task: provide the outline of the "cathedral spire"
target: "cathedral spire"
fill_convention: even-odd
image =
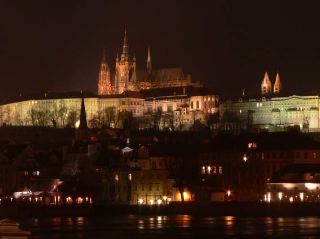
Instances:
[[[274,85],[274,87],[273,91],[276,95],[276,93],[280,93],[280,92],[282,89],[282,84],[280,78],[279,73],[277,73],[276,78]]]
[[[261,84],[261,94],[263,95],[267,95],[271,93],[272,93],[272,85],[267,72],[266,71],[263,79],[263,80]]]
[[[103,50],[103,51],[101,63],[107,63],[106,58],[106,51],[104,47]]]
[[[152,69],[151,57],[150,48],[149,46],[148,48],[147,63],[147,67],[146,65],[147,69],[147,72],[150,73],[151,73]]]
[[[128,51],[128,41],[126,28],[124,34],[124,39],[123,48],[122,55],[123,57],[127,57],[129,52]]]

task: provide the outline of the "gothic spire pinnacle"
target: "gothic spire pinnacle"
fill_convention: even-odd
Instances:
[[[152,67],[151,58],[150,47],[148,47],[147,63],[147,64],[146,68],[147,66],[147,72],[150,73],[151,73]]]
[[[128,41],[126,28],[124,32],[124,37],[123,50],[122,54],[123,56],[127,56],[128,54]]]
[[[103,48],[102,58],[101,63],[106,63],[107,62],[106,59],[106,50],[107,49]]]

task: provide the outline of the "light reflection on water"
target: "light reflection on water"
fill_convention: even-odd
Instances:
[[[70,238],[74,239],[95,238],[137,238],[146,239],[144,238],[166,239],[177,238],[181,239],[202,238],[255,238],[272,237],[281,238],[285,237],[304,238],[319,238],[318,233],[320,230],[320,217],[239,217],[230,216],[220,217],[205,217],[185,215],[165,216],[152,216],[131,215],[127,216],[114,216],[94,218],[78,217],[73,218],[69,217],[63,218],[59,217],[47,218],[37,218],[25,219],[21,221],[21,228],[32,231],[32,235],[30,239],[58,239]]]

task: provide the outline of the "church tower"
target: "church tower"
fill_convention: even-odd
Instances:
[[[279,73],[277,73],[276,78],[274,85],[274,89],[273,90],[274,94],[277,94],[281,92],[282,88],[282,84],[280,78]]]
[[[146,66],[147,72],[150,74],[152,70],[151,55],[150,51],[150,47],[148,47],[147,63]]]
[[[84,99],[83,94],[81,100],[80,117],[80,122],[79,126],[76,130],[76,140],[79,141],[87,141],[89,137],[87,121],[86,117],[86,113]]]
[[[272,93],[272,85],[267,72],[266,72],[262,81],[261,86],[261,94],[264,95],[268,95],[268,94]]]
[[[136,65],[135,59],[132,59],[129,54],[129,49],[127,35],[125,30],[125,32],[123,45],[122,52],[120,58],[120,60],[117,56],[116,63],[115,86],[116,93],[121,94],[126,91],[128,90],[128,88],[132,74],[135,71]]]
[[[98,90],[98,95],[107,95],[111,94],[111,84],[110,69],[108,65],[106,59],[106,55],[105,50],[104,48],[102,58],[99,75]]]

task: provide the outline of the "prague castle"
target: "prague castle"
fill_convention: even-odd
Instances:
[[[195,83],[191,81],[191,77],[189,74],[185,74],[181,68],[174,68],[155,70],[152,67],[150,47],[148,49],[148,53],[146,61],[146,69],[137,69],[136,61],[136,57],[129,54],[128,38],[125,30],[125,32],[121,56],[116,56],[115,72],[113,76],[107,62],[105,50],[103,53],[99,77],[98,90],[98,95],[104,95],[121,94],[127,91],[137,91],[155,88],[181,87],[190,86],[201,87],[202,85],[198,82]]]
[[[148,51],[145,69],[137,69],[136,58],[129,54],[128,38],[125,32],[121,55],[116,57],[115,69],[112,73],[107,62],[106,51],[103,52],[99,73],[98,86],[98,94],[83,92],[56,93],[50,92],[35,95],[21,96],[7,101],[0,105],[0,125],[30,126],[73,127],[79,121],[81,100],[83,96],[89,126],[94,127],[104,125],[108,127],[122,127],[118,122],[122,112],[129,112],[134,118],[138,118],[145,122],[147,118],[154,123],[157,117],[158,128],[178,129],[182,130],[190,128],[196,121],[206,122],[206,115],[216,113],[218,109],[219,99],[215,92],[204,87],[198,82],[193,82],[190,75],[185,73],[181,68],[153,69],[152,65],[150,47]],[[140,128],[152,127],[146,124],[138,126]]]
[[[79,121],[81,100],[83,96],[89,127],[97,127],[103,125],[110,127],[121,127],[119,119],[122,112],[128,112],[134,117],[145,123],[137,127],[142,128],[151,128],[150,122],[157,124],[159,129],[189,130],[197,121],[208,125],[208,120],[212,114],[219,113],[220,122],[214,122],[213,127],[225,130],[237,130],[260,129],[271,131],[286,130],[290,127],[297,127],[306,132],[320,131],[320,113],[319,109],[320,99],[319,94],[307,95],[285,95],[279,72],[271,81],[267,71],[262,78],[260,95],[251,97],[244,94],[239,97],[221,100],[217,93],[199,83],[192,80],[190,75],[185,73],[182,68],[154,69],[152,65],[150,48],[148,48],[144,69],[137,69],[137,58],[129,54],[129,47],[127,34],[125,32],[121,53],[115,60],[115,69],[111,70],[108,63],[105,50],[103,51],[98,80],[98,89],[97,94],[85,92],[54,93],[50,92],[36,95],[22,96],[7,101],[0,105],[0,125],[30,126],[73,127]]]

